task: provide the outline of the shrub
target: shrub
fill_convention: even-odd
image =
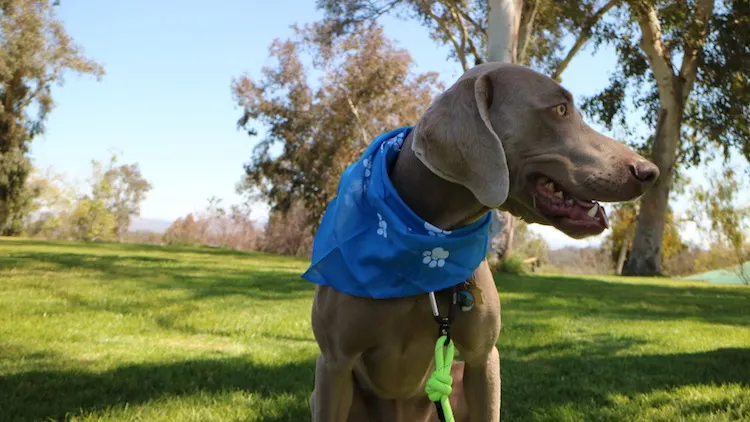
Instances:
[[[309,212],[305,209],[301,203],[296,203],[285,213],[278,212],[272,213],[266,226],[261,249],[266,252],[303,257],[308,257],[311,255],[313,240],[313,228],[312,219]]]
[[[500,273],[518,275],[527,274],[527,264],[523,263],[522,259],[519,256],[511,255],[506,258],[500,261],[494,270]]]

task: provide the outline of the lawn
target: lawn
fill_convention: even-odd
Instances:
[[[307,398],[312,387],[317,347],[311,333],[309,314],[313,287],[299,278],[306,262],[297,259],[203,248],[166,248],[132,245],[59,243],[0,239],[0,421],[308,421]],[[750,421],[750,287],[721,286],[656,279],[630,279],[541,276],[497,276],[503,310],[503,332],[499,343],[503,376],[503,421]]]

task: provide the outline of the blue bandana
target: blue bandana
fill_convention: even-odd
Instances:
[[[360,159],[345,170],[339,183],[337,195],[329,204],[314,239],[311,265],[302,277],[311,282],[332,287],[338,291],[352,295],[377,299],[403,297],[438,291],[458,284],[468,279],[486,256],[489,236],[490,213],[471,225],[452,231],[441,230],[418,217],[399,197],[389,178],[389,174],[404,140],[412,128],[408,127],[395,130],[377,137],[366,150]]]

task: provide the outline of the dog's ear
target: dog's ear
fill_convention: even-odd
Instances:
[[[464,186],[470,190],[480,203],[490,208],[497,208],[505,202],[509,189],[509,173],[504,148],[492,123],[505,120],[495,114],[490,120],[490,113],[502,113],[502,107],[499,101],[493,101],[498,98],[497,76],[489,72],[475,77],[460,80],[437,98],[430,106],[415,126],[412,148],[416,155],[424,165],[437,175],[447,180]]]

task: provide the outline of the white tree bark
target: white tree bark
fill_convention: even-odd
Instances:
[[[522,4],[522,0],[489,0],[488,32],[487,55],[488,61],[494,61],[511,63],[515,63],[517,59],[518,36],[521,17]]]
[[[661,261],[663,237],[666,221],[666,215],[674,168],[680,143],[682,119],[686,103],[697,75],[698,58],[708,32],[708,21],[713,12],[714,0],[699,0],[695,7],[692,26],[684,37],[685,52],[679,73],[675,73],[669,50],[665,47],[662,36],[662,29],[656,10],[651,3],[640,1],[631,1],[630,6],[633,14],[637,19],[642,35],[640,46],[653,72],[659,94],[660,112],[654,137],[651,160],[660,168],[660,175],[653,187],[642,198],[632,250],[623,271],[627,275],[656,275],[661,273]]]
[[[487,55],[488,61],[493,61],[511,63],[517,63],[518,38],[522,8],[522,0],[489,0]],[[493,212],[493,221],[491,226],[490,245],[497,260],[505,258],[512,249],[513,234],[515,227],[515,217],[508,213],[497,210]]]

